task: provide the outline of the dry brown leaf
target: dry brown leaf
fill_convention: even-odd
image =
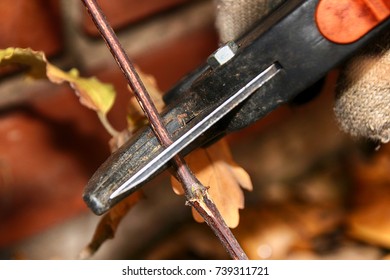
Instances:
[[[284,259],[294,245],[296,243],[300,241],[300,236],[298,232],[285,221],[278,211],[273,211],[263,207],[259,209],[247,209],[243,212],[242,219],[242,226],[238,227],[234,233],[242,247],[247,254],[249,259]]]
[[[354,171],[355,182],[356,186],[354,196],[355,207],[351,211],[347,220],[349,235],[353,238],[390,249],[390,159],[390,144],[386,144],[381,147],[379,151],[375,153],[372,159],[368,161],[357,161]]]
[[[356,239],[361,240],[366,242],[384,247],[390,250],[390,194],[386,197],[380,198],[375,199],[375,202],[368,206],[361,207],[355,210],[350,214],[347,222],[348,224],[348,231],[349,235]]]
[[[132,95],[129,101],[127,108],[127,129],[118,133],[113,137],[111,139],[109,143],[110,145],[111,151],[115,151],[117,149],[127,141],[132,136],[134,132],[147,123],[146,118],[136,99],[134,95]],[[162,94],[157,85],[155,78],[152,76],[144,73],[136,67],[137,72],[144,84],[150,96],[158,111],[162,110],[164,106],[164,102],[162,98]],[[129,88],[130,92],[132,90]]]
[[[290,253],[297,249],[302,250],[308,250],[313,248],[313,240],[317,237],[334,231],[342,222],[342,213],[335,207],[322,206],[314,204],[304,204],[293,202],[288,203],[268,205],[262,205],[257,208],[246,209],[242,214],[241,226],[234,231],[235,235],[250,259],[286,259]]]
[[[95,253],[106,240],[114,237],[118,226],[122,219],[143,196],[142,190],[139,190],[120,202],[102,217],[96,229],[93,237],[88,246],[84,248],[79,257],[83,259],[89,258]],[[142,111],[135,98],[133,97],[130,101],[128,108],[128,129],[115,134],[109,142],[112,153],[116,150],[130,138],[133,132],[140,128],[145,122],[145,118]],[[152,76],[144,74],[137,68],[138,75],[139,74],[153,101],[158,109],[162,109],[163,103],[161,92],[158,90],[156,82]]]
[[[154,104],[158,111],[161,111],[165,105],[162,97],[162,93],[159,89],[155,79],[153,76],[144,73],[136,67],[136,69],[146,88]],[[134,95],[130,100],[128,107],[127,117],[128,125],[128,130],[133,131],[141,127],[146,123],[146,119],[144,113],[140,107]]]
[[[162,239],[156,244],[150,248],[142,258],[149,260],[164,260],[196,258],[197,259],[228,259],[229,256],[224,248],[220,244],[219,240],[212,235],[207,227],[200,226],[194,223],[189,223],[179,227]]]
[[[112,208],[109,212],[104,215],[97,226],[93,237],[91,241],[82,251],[79,255],[79,259],[87,259],[94,255],[100,247],[106,240],[114,238],[117,228],[119,224],[123,218],[128,212],[139,200],[143,198],[143,192],[137,191],[123,200]]]
[[[372,158],[368,161],[359,160],[355,161],[354,172],[355,181],[360,185],[363,185],[363,189],[366,184],[378,186],[379,189],[383,187],[387,188],[390,184],[390,143],[388,144],[382,145],[378,151],[376,151]],[[373,192],[372,188],[368,191]]]
[[[219,210],[227,225],[231,228],[237,227],[239,220],[239,209],[244,209],[244,195],[241,187],[247,190],[252,190],[252,184],[249,176],[246,171],[235,163],[232,157],[226,140],[222,140],[207,148],[196,150],[186,157],[186,161],[194,173],[201,183],[209,188],[209,194]],[[171,180],[174,191],[178,194],[183,194],[182,186],[173,176]],[[193,209],[193,216],[196,221],[202,222],[203,218]]]

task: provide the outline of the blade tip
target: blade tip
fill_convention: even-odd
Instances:
[[[84,194],[83,197],[83,199],[90,209],[97,215],[101,215],[108,211],[109,209],[110,208],[97,197],[98,196],[88,194]]]

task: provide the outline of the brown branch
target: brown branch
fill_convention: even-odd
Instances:
[[[148,119],[154,133],[163,147],[168,146],[173,142],[159,114],[139,76],[120,43],[115,33],[107,21],[99,6],[95,0],[82,0],[96,26],[104,39],[109,49],[124,75],[130,87],[133,91],[141,107]],[[176,155],[173,159],[176,174],[185,191],[187,203],[196,209],[215,233],[233,259],[247,259],[247,257],[238,243],[236,239],[224,221],[215,205],[209,197],[206,187],[201,184],[193,174],[182,157]]]

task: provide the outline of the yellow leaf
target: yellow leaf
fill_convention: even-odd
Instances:
[[[0,50],[0,66],[11,64],[19,64],[30,67],[27,74],[31,77],[37,79],[46,78],[55,83],[60,84],[64,82],[68,82],[78,95],[82,104],[98,112],[98,114],[105,116],[112,106],[115,98],[115,91],[112,85],[100,82],[99,80],[93,77],[91,78],[86,78],[80,77],[78,72],[75,68],[68,72],[65,72],[48,62],[43,52],[34,51],[30,49],[14,48],[8,48],[4,50]]]
[[[29,67],[27,74],[31,77],[36,79],[45,78],[46,76],[46,66],[47,62],[43,52],[34,51],[30,49],[12,48],[5,49],[0,49],[0,66],[3,66],[11,64],[18,64],[23,65]]]
[[[246,171],[235,163],[232,157],[226,140],[222,140],[207,148],[196,150],[186,157],[186,161],[194,173],[201,183],[209,188],[209,194],[219,210],[227,225],[231,228],[235,228],[239,223],[239,209],[244,209],[244,196],[242,188],[248,190],[252,190],[252,184],[249,176]],[[184,194],[179,182],[174,177],[170,177],[174,191],[178,194]],[[193,210],[194,219],[200,222],[203,220],[197,212]]]
[[[105,114],[109,111],[113,104],[115,97],[115,91],[112,85],[100,82],[97,78],[93,77],[89,78],[84,78],[79,76],[79,72],[75,69],[73,69],[68,72],[64,72],[57,68],[52,65],[48,64],[47,71],[47,75],[51,82],[57,83],[68,82],[75,91],[79,97],[82,104],[87,107],[98,112]]]

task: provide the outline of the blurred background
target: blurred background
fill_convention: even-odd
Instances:
[[[337,68],[326,77],[319,95],[309,102],[284,105],[251,127],[229,136],[228,139],[235,161],[250,174],[253,184],[253,191],[245,192],[246,206],[241,212],[240,224],[233,232],[250,259],[390,259],[390,146],[351,138],[340,131],[334,119],[333,108],[334,89],[338,73]],[[110,136],[101,125],[95,113],[80,105],[78,99],[68,86],[53,85],[45,81],[27,81],[18,67],[0,68],[0,259],[75,259],[91,239],[100,219],[87,208],[82,199],[83,190],[89,178],[110,153],[108,143]],[[100,4],[118,35],[129,56],[142,71],[155,77],[159,88],[165,92],[187,73],[201,64],[218,46],[218,38],[214,25],[214,6],[211,0],[99,0]],[[126,128],[126,105],[130,97],[125,81],[85,11],[80,1],[40,0],[0,0],[0,47],[28,47],[45,52],[51,63],[66,70],[75,67],[85,76],[94,76],[115,86],[119,95],[108,117],[117,130]],[[132,208],[119,226],[115,238],[104,243],[92,258],[99,259],[225,259],[229,257],[207,225],[194,222],[183,197],[175,195],[170,186],[169,175],[166,171],[144,187],[145,197]]]

